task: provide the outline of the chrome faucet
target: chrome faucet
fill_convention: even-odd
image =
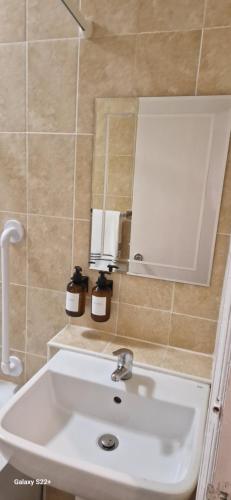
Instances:
[[[113,352],[113,355],[118,357],[117,369],[112,373],[111,378],[112,380],[116,382],[117,381],[130,379],[132,376],[133,357],[133,353],[130,349],[121,348]]]

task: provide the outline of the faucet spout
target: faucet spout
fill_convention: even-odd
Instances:
[[[118,356],[117,369],[112,373],[111,378],[114,381],[127,380],[131,378],[132,376],[133,356],[133,352],[128,349],[122,348],[113,352],[113,355]]]

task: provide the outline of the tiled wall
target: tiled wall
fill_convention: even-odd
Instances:
[[[19,247],[12,248],[11,289],[11,347],[20,352],[26,363],[26,377],[30,376],[45,360],[47,340],[63,327],[67,319],[64,312],[65,289],[73,264],[79,264],[87,270],[93,136],[94,97],[109,97],[211,94],[231,93],[231,0],[208,0],[206,12],[204,0],[82,0],[82,10],[96,22],[94,38],[90,40],[79,39],[76,24],[60,0],[0,0],[0,227],[8,217],[18,217],[27,229],[27,238]],[[212,279],[210,288],[116,275],[111,320],[100,325],[104,330],[208,353],[213,351],[220,296],[231,223],[231,161],[227,170]],[[95,327],[87,314],[78,322]],[[91,279],[95,281],[95,274],[91,272]]]

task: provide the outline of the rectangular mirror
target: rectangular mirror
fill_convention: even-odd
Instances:
[[[90,264],[91,269],[106,270],[111,269],[136,275],[203,285],[209,285],[212,266],[225,169],[229,144],[231,120],[231,96],[201,96],[199,97],[121,98],[96,99],[96,118],[92,190]]]

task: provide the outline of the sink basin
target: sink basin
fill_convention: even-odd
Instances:
[[[135,363],[131,380],[116,382],[111,381],[111,375],[116,365],[116,360],[102,355],[61,350],[22,388],[12,398],[0,413],[0,450],[11,463],[22,472],[35,478],[50,479],[53,486],[89,500],[116,500],[120,499],[133,500],[179,500],[188,499],[196,485],[199,469],[209,392],[209,385],[196,381],[158,371]],[[106,434],[112,435],[100,439]]]

